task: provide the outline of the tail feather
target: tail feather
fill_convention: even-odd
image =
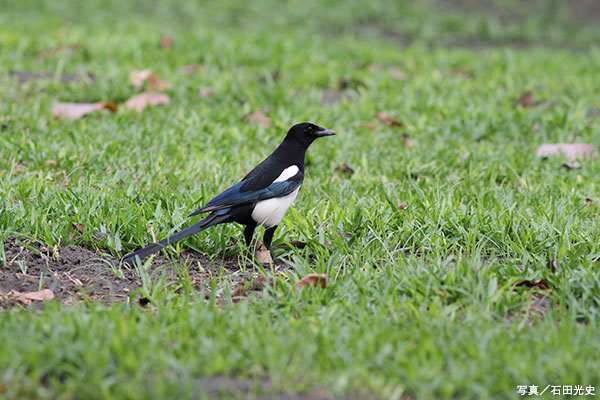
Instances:
[[[140,261],[152,254],[159,251],[164,248],[179,241],[202,231],[210,227],[223,222],[230,216],[223,213],[212,213],[204,219],[158,242],[153,243],[142,249],[136,251],[126,256],[122,260],[122,262],[129,265],[133,265],[137,257],[139,257]]]

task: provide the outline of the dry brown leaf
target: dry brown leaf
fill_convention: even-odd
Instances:
[[[44,289],[40,291],[28,292],[23,293],[12,289],[8,294],[8,298],[14,298],[24,304],[29,304],[33,301],[38,301],[51,300],[55,297],[52,291],[48,289]]]
[[[113,103],[100,102],[95,103],[58,103],[54,106],[53,111],[53,117],[58,118],[77,119],[82,117],[96,110],[107,109],[113,112],[117,112],[118,106]]]
[[[391,68],[389,71],[390,74],[392,78],[397,79],[395,80],[405,81],[409,79],[409,77],[407,74],[400,70],[399,69]]]
[[[247,297],[248,294],[244,287],[246,285],[242,284],[239,284],[233,291],[231,297],[232,297],[232,301],[235,303],[239,302],[242,298],[243,297]]]
[[[265,128],[269,128],[271,125],[271,119],[266,116],[261,110],[257,110],[244,116],[240,119],[244,122],[249,122],[257,124],[262,127]]]
[[[327,276],[326,274],[307,274],[307,275],[303,277],[299,282],[298,280],[298,286],[302,287],[307,286],[312,286],[314,287],[321,286],[322,290],[326,288]]]
[[[170,103],[170,99],[168,95],[160,93],[152,92],[147,92],[132,97],[126,101],[125,105],[128,109],[132,109],[141,112],[145,108],[149,106],[165,105]]]
[[[232,293],[232,301],[235,303],[239,302],[242,298],[248,296],[248,291],[261,291],[266,284],[272,283],[272,279],[270,279],[263,275],[258,275],[247,285],[243,283],[239,284],[235,288]]]
[[[254,255],[258,262],[262,264],[269,263],[273,263],[272,256],[271,258],[270,252],[267,248],[263,246],[259,246],[255,251]]]
[[[188,64],[190,65],[185,65],[181,67],[180,66],[180,71],[187,74],[194,74],[200,70],[202,66],[194,64]]]
[[[527,108],[536,106],[536,102],[534,101],[532,93],[530,91],[526,91],[528,92],[523,93],[519,99],[517,100],[517,104],[523,108]]]
[[[204,87],[199,90],[199,93],[200,97],[207,97],[213,95],[215,92],[213,88],[211,87]]]
[[[457,75],[471,76],[472,74],[470,70],[468,68],[460,66],[458,66],[453,68],[452,67],[451,73]]]
[[[163,81],[150,69],[143,70],[135,70],[130,73],[129,76],[130,81],[134,86],[139,87],[143,85],[146,81],[148,84],[148,89],[152,91],[155,90],[163,91],[164,90],[171,89],[172,85],[168,83]]]
[[[381,111],[376,114],[377,118],[388,126],[391,126],[400,127],[404,125],[399,121],[394,118],[386,111]]]
[[[81,233],[84,233],[85,227],[85,225],[81,223],[72,222],[72,227]]]
[[[555,144],[543,144],[538,147],[536,151],[537,157],[545,158],[556,155],[564,155],[565,158],[572,161],[581,158],[594,155],[595,153],[595,146],[591,144],[581,143],[559,143]]]
[[[366,128],[371,129],[375,129],[377,128],[377,124],[376,123],[372,121],[367,121],[369,122],[364,122],[362,125]]]
[[[335,167],[335,171],[341,174],[349,176],[353,175],[355,171],[354,170],[352,167],[347,164],[348,163],[343,162]]]
[[[171,49],[171,48],[173,44],[173,40],[172,38],[167,36],[163,36],[160,40],[160,47],[164,49]]]

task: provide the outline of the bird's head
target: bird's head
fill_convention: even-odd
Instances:
[[[321,127],[311,123],[300,123],[291,127],[286,136],[286,140],[289,140],[299,142],[303,144],[307,147],[316,139],[321,137],[334,135],[337,133],[332,130]]]

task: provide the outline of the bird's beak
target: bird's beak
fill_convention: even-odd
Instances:
[[[336,132],[332,130],[324,128],[322,128],[322,129],[316,132],[316,136],[320,137],[336,135]]]

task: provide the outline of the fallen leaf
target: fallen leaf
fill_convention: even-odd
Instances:
[[[240,119],[244,122],[249,122],[257,124],[262,127],[265,128],[269,128],[271,125],[271,119],[266,116],[261,110],[257,110],[244,116]]]
[[[536,151],[537,158],[546,158],[555,155],[564,155],[564,157],[572,161],[582,157],[591,156],[595,153],[595,146],[591,144],[579,143],[560,143],[556,144],[543,144],[538,147]]]
[[[524,280],[519,282],[514,285],[516,287],[525,287],[530,288],[547,289],[550,287],[548,281],[545,279],[538,279],[536,280]]]
[[[579,169],[581,168],[581,164],[578,162],[566,162],[562,164],[562,166],[568,169]]]
[[[536,102],[533,100],[533,96],[531,92],[527,91],[528,92],[523,93],[519,99],[517,100],[517,104],[524,108],[527,108],[536,106]]]
[[[261,263],[261,264],[270,263],[268,264],[273,263],[272,256],[271,258],[270,252],[266,247],[262,246],[259,246],[255,251],[254,255],[257,261]]]
[[[408,203],[400,203],[397,207],[398,210],[404,210],[409,207]]]
[[[149,69],[143,70],[135,70],[130,73],[129,76],[130,81],[134,86],[139,87],[143,85],[146,81],[148,83],[148,87],[150,91],[157,90],[161,91],[164,90],[171,89],[172,85],[168,83],[161,80],[153,71]]]
[[[326,287],[327,275],[325,274],[309,274],[305,276],[299,281],[298,282],[298,286],[302,287],[311,285],[315,287],[319,286],[323,289],[327,288]]]
[[[272,283],[272,279],[270,279],[263,275],[259,275],[255,278],[251,280],[249,284],[242,283],[237,285],[232,294],[232,301],[235,303],[239,302],[242,298],[248,296],[248,291],[261,291],[267,283]]]
[[[187,74],[194,74],[200,70],[201,68],[201,66],[199,65],[193,64],[190,64],[180,67],[180,71]]]
[[[247,292],[245,289],[245,285],[243,284],[239,284],[233,291],[231,297],[232,297],[232,301],[235,303],[239,302],[242,298],[243,297],[247,297]]]
[[[344,162],[336,166],[334,170],[339,173],[342,174],[349,176],[353,175],[355,171],[353,171],[355,170],[346,163]]]
[[[125,106],[129,109],[137,110],[135,111],[140,112],[145,108],[149,106],[165,105],[170,103],[170,99],[168,95],[160,93],[152,92],[147,92],[132,97],[125,102]]]
[[[40,291],[28,292],[23,293],[12,289],[8,294],[9,299],[11,297],[16,299],[24,304],[28,305],[33,301],[38,301],[51,300],[55,297],[53,293],[50,289],[44,289]]]
[[[369,122],[364,122],[362,125],[366,128],[371,129],[375,129],[377,128],[377,124],[376,123],[372,121],[367,121]]]
[[[72,222],[72,227],[81,233],[84,233],[85,227],[85,225],[81,223]]]
[[[403,124],[394,118],[386,111],[381,111],[376,114],[377,118],[388,126],[394,126],[399,127],[403,126]]]
[[[202,97],[207,97],[213,95],[215,92],[213,88],[211,87],[204,87],[199,90],[199,95]]]
[[[397,79],[395,80],[405,81],[409,79],[409,77],[407,74],[400,70],[392,68],[392,69],[389,70],[389,72],[392,78]]]
[[[452,68],[451,73],[457,75],[471,76],[471,71],[465,67],[459,66]]]
[[[163,36],[160,40],[160,47],[164,49],[171,49],[173,43],[173,39],[172,38],[167,36]]]
[[[117,112],[118,106],[113,103],[98,102],[96,103],[58,103],[54,106],[53,111],[53,117],[58,118],[77,119],[82,117],[96,110],[107,109],[113,112]]]

